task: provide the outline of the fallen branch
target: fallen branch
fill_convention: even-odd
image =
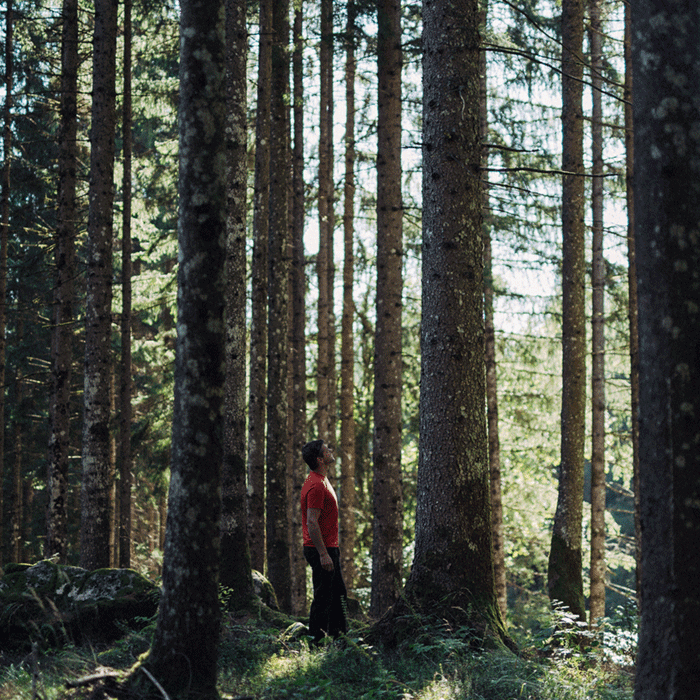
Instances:
[[[118,672],[111,670],[106,670],[74,680],[67,680],[65,684],[67,688],[75,688],[85,686],[99,681],[111,679],[114,680],[118,678],[120,674]]]
[[[139,666],[140,670],[144,672],[147,676],[159,690],[163,696],[164,700],[170,700],[169,696],[162,686],[157,680],[144,666]]]

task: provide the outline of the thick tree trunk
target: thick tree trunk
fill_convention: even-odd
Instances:
[[[87,258],[87,286],[85,320],[85,359],[81,519],[81,566],[90,569],[110,566],[110,530],[109,505],[113,478],[110,449],[111,386],[112,370],[111,336],[113,204],[114,190],[113,184],[116,110],[115,74],[116,65],[117,0],[96,0],[93,59],[93,90]]]
[[[585,249],[583,153],[582,76],[583,0],[564,0],[562,7],[562,113],[563,135],[562,167],[563,173],[562,205],[563,262],[562,267],[562,377],[561,456],[558,499],[554,522],[548,570],[548,590],[550,599],[562,603],[574,615],[585,621],[582,570],[582,527],[586,386],[585,273]]]
[[[374,400],[372,588],[370,614],[378,618],[396,601],[402,588],[403,541],[401,453],[402,343],[402,298],[403,286],[402,265],[403,257],[401,167],[401,86],[402,64],[400,0],[382,0],[378,5],[378,22],[377,223],[377,267]]]
[[[226,126],[225,71],[225,13],[223,0],[181,0],[180,106],[179,119],[180,148],[179,207],[178,332],[176,354],[171,476],[163,575],[163,593],[151,653],[145,665],[171,697],[217,698],[216,683],[220,617],[219,594],[220,479],[223,456],[224,389],[226,361],[224,303],[226,242],[226,159],[224,134]]]
[[[356,9],[354,0],[349,1],[347,7],[345,83],[346,91],[344,203],[343,225],[344,237],[343,298],[341,341],[340,444],[341,471],[340,476],[340,511],[341,565],[346,586],[350,591],[353,587],[355,578],[354,552],[356,537],[355,512],[356,506],[355,483],[355,436],[354,399],[355,385],[354,381],[355,361],[353,324],[355,316],[353,293],[354,279],[354,251],[355,147],[355,76],[356,72],[355,43],[356,29],[355,25]]]
[[[433,1],[423,3],[423,207],[421,368],[420,439],[417,493],[415,558],[404,593],[412,612],[419,611],[472,626],[485,633],[506,637],[496,598],[492,558],[485,397],[483,306],[483,266],[480,163],[479,63],[478,5],[477,0]],[[393,640],[402,632],[400,623],[410,617],[402,600],[383,619],[377,629]]]
[[[303,50],[304,46],[303,27],[303,2],[298,2],[295,6],[293,35],[294,133],[292,164],[292,258],[291,284],[292,328],[291,377],[292,393],[291,398],[292,448],[290,452],[292,460],[292,494],[290,499],[292,512],[292,546],[291,550],[293,575],[292,608],[297,615],[305,612],[307,604],[306,581],[307,566],[302,547],[300,494],[306,474],[305,464],[300,458],[301,450],[307,439],[306,376],[306,305],[305,301],[306,283],[304,242],[305,200],[303,171],[304,167],[304,119]]]
[[[272,87],[270,155],[269,287],[267,415],[266,464],[266,505],[267,573],[282,609],[288,613],[291,609],[291,573],[289,524],[287,520],[287,454],[290,447],[287,418],[288,405],[287,382],[288,357],[289,251],[289,196],[290,186],[289,85],[290,65],[289,42],[289,2],[285,0],[273,5]]]
[[[592,344],[592,446],[591,469],[591,521],[589,622],[592,628],[605,614],[605,575],[606,571],[605,554],[606,531],[605,526],[606,494],[605,445],[605,351],[604,320],[605,263],[603,245],[603,164],[602,83],[602,46],[600,8],[598,0],[589,0],[590,25],[589,30],[589,43],[591,55],[592,113],[591,129],[592,155]]]
[[[250,366],[248,420],[248,537],[252,568],[264,573],[266,560],[265,523],[265,447],[267,360],[268,258],[270,163],[270,100],[271,78],[272,14],[272,0],[261,0],[259,12],[260,18],[260,39],[259,43],[254,188],[253,242],[251,296]]]
[[[639,428],[642,546],[642,605],[635,693],[637,700],[695,697],[700,686],[700,648],[697,643],[700,626],[700,599],[696,593],[700,572],[700,514],[700,468],[698,402],[700,395],[700,280],[700,237],[697,230],[700,219],[700,142],[697,137],[700,110],[696,91],[700,78],[700,17],[695,4],[640,0],[632,5],[633,68],[635,84],[634,105],[634,203],[639,313]]]
[[[132,313],[132,287],[131,283],[132,269],[131,208],[132,188],[132,113],[131,82],[132,0],[124,0],[124,63],[123,67],[124,83],[123,110],[123,180],[122,277],[121,351],[119,398],[120,402],[119,435],[119,472],[118,547],[120,568],[131,568],[131,508],[132,460],[131,437],[132,408],[131,403],[132,381],[131,327]]]
[[[253,598],[253,590],[250,555],[247,538],[246,477],[246,226],[247,150],[246,76],[247,42],[246,3],[242,0],[226,0],[227,144],[226,290],[225,294],[226,342],[226,360],[224,438],[224,452],[222,475],[221,583],[233,591],[230,606],[234,609],[241,609],[250,604]]]

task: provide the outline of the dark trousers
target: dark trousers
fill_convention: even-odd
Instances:
[[[319,642],[326,635],[336,638],[342,633],[347,633],[346,605],[347,593],[340,567],[340,548],[328,548],[327,551],[333,562],[334,568],[332,572],[327,571],[321,566],[319,553],[315,547],[304,547],[304,555],[312,570],[312,579],[314,595],[310,610],[309,623],[309,630],[315,642]]]

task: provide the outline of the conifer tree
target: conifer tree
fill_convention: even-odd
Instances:
[[[562,6],[562,172],[562,310],[562,375],[561,454],[557,508],[555,513],[548,569],[548,590],[550,599],[560,603],[581,620],[585,620],[582,571],[582,525],[586,388],[585,275],[585,241],[584,208],[582,85],[583,0],[564,0]]]
[[[93,99],[91,123],[91,145],[87,261],[87,285],[85,323],[85,374],[82,463],[81,534],[81,567],[92,569],[110,566],[110,497],[114,479],[111,456],[110,429],[112,386],[112,355],[111,351],[113,218],[114,187],[113,183],[116,115],[116,58],[117,0],[96,0],[93,60]]]

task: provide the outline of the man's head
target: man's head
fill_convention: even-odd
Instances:
[[[318,466],[318,459],[322,457],[323,453],[324,441],[320,439],[307,442],[302,449],[302,457],[311,470],[316,470]]]

